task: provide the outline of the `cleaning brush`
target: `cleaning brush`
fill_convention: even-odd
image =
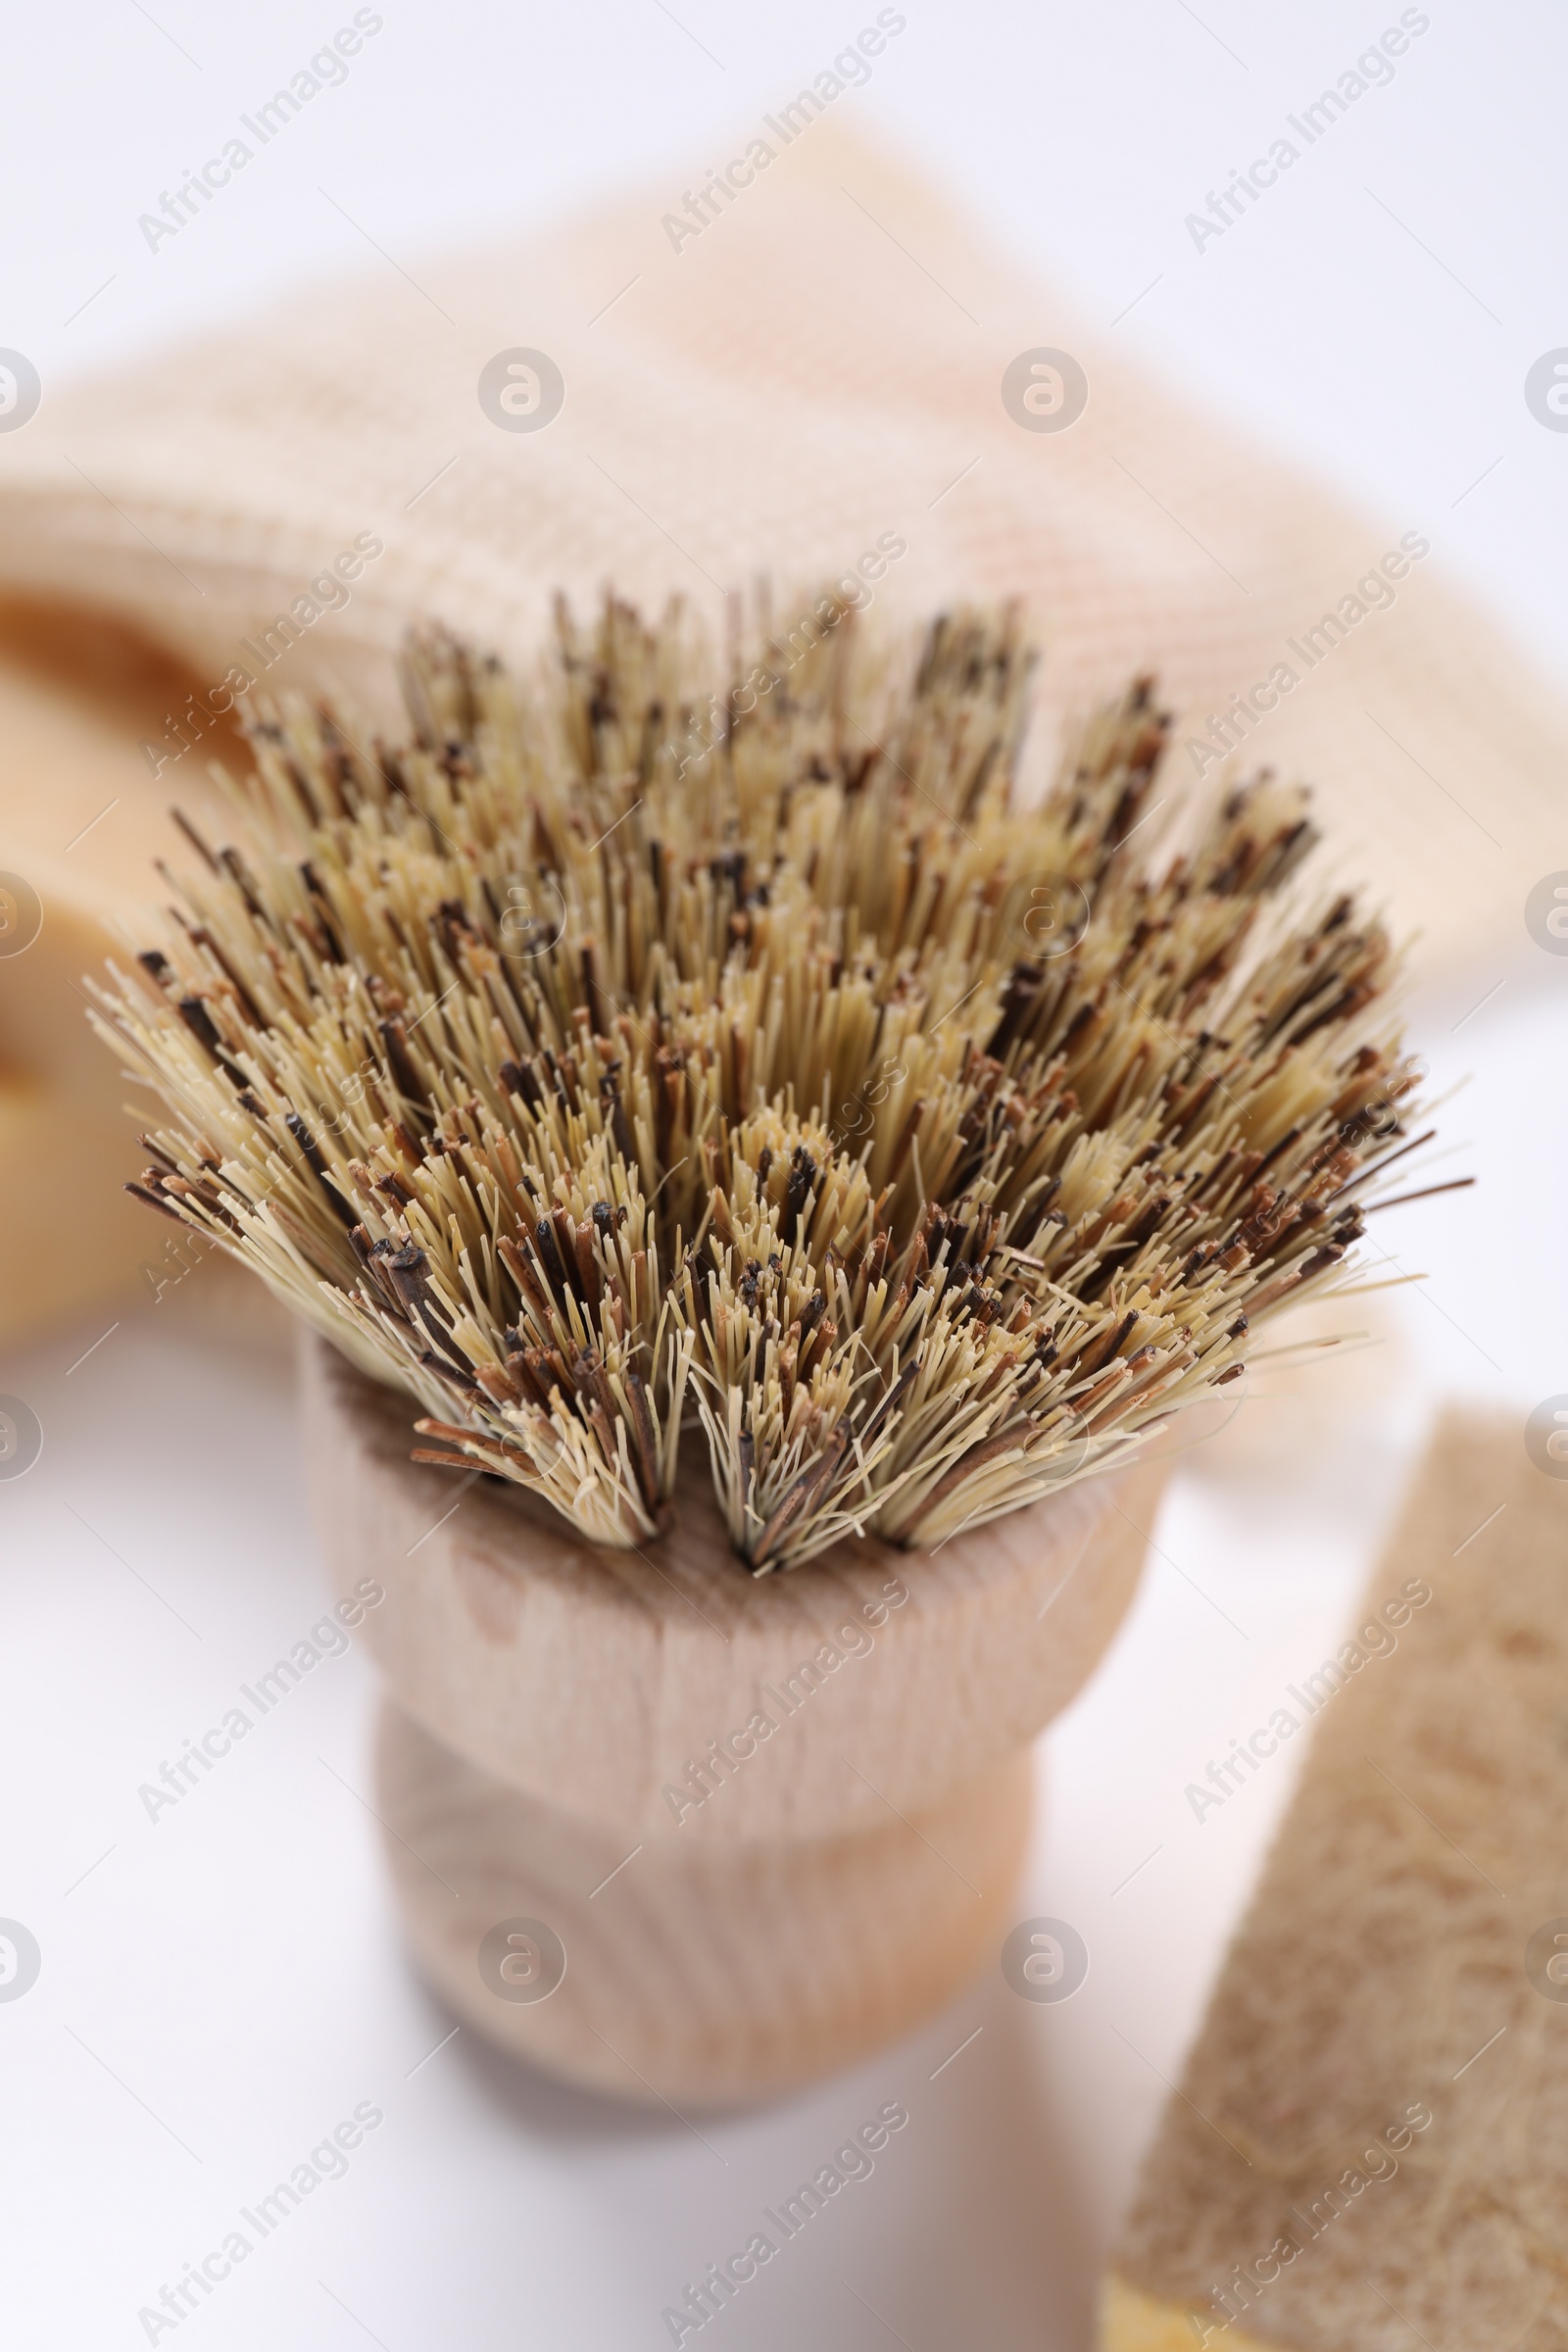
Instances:
[[[1144,679],[1080,731],[1050,792],[1027,806],[1017,781],[1033,659],[1014,611],[944,614],[909,651],[872,640],[853,608],[824,596],[787,643],[746,620],[722,662],[677,605],[656,625],[612,597],[588,628],[559,606],[554,641],[526,676],[437,632],[413,640],[402,665],[411,739],[369,743],[331,706],[287,705],[253,721],[254,773],[229,781],[234,836],[179,881],[166,938],[99,993],[99,1027],[169,1109],[133,1193],[229,1249],[368,1373],[417,1399],[420,1459],[484,1470],[543,1495],[593,1544],[643,1546],[670,1527],[683,1434],[701,1428],[732,1545],[758,1574],[865,1534],[921,1550],[1129,1456],[1153,1429],[1239,1377],[1259,1319],[1346,1280],[1362,1189],[1400,1142],[1414,1078],[1388,1006],[1396,962],[1381,923],[1300,874],[1315,840],[1305,792],[1264,775],[1184,814],[1160,770],[1169,725]]]

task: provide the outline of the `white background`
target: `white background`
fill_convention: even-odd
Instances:
[[[773,2347],[1085,2347],[1102,2252],[1295,1768],[1289,1757],[1199,1826],[1181,1789],[1326,1648],[1361,1579],[1435,1397],[1486,1398],[1514,1420],[1568,1383],[1561,1340],[1565,967],[1520,936],[1516,956],[1413,1014],[1439,1089],[1470,1079],[1445,1115],[1452,1165],[1482,1186],[1377,1221],[1377,1244],[1429,1283],[1378,1300],[1376,1369],[1322,1396],[1259,1398],[1174,1485],[1141,1601],[1089,1691],[1046,1742],[1040,1830],[1018,1910],[1074,1920],[1094,1956],[1085,1989],[1061,2009],[1025,2007],[994,1972],[916,2040],[780,2108],[689,2130],[559,2091],[493,2059],[449,2021],[410,1975],[367,1812],[373,1681],[359,1654],[330,1662],[176,1811],[149,1824],[135,1789],[322,1612],[286,1363],[222,1344],[193,1298],[102,1326],[53,1334],[0,1369],[45,1423],[44,1459],[0,1497],[6,1627],[0,1661],[1,1912],[27,1922],[45,1954],[38,1985],[1,2011],[9,2341],[73,2351],[147,2341],[135,2314],[363,2099],[386,2113],[354,2161],[176,2332],[192,2346],[624,2348],[668,2342],[660,2310],[888,2097],[912,2117],[876,2165],[707,2331],[738,2352]],[[1443,514],[1448,558],[1550,664],[1563,665],[1567,443],[1525,412],[1525,368],[1568,335],[1560,148],[1568,11],[1431,7],[1431,30],[1238,230],[1197,254],[1182,220],[1399,15],[1362,1],[1316,10],[1106,0],[1093,9],[919,8],[852,105],[864,131],[900,143],[1051,279],[1106,324],[1149,287],[1117,331],[1146,361],[1400,523]],[[291,3],[244,15],[179,0],[119,0],[10,25],[0,336],[54,376],[92,370],[294,284],[376,264],[321,186],[408,267],[475,233],[529,227],[643,179],[681,189],[874,16],[812,4],[767,16],[698,0],[544,10],[397,7],[352,68],[191,236],[148,253],[135,220],[353,13]]]

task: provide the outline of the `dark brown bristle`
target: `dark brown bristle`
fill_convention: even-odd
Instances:
[[[647,1545],[667,1527],[683,1423],[700,1420],[733,1544],[755,1571],[789,1568],[860,1532],[923,1549],[1130,1455],[1149,1432],[1236,1378],[1259,1323],[1284,1301],[1344,1287],[1363,1189],[1404,1155],[1415,1080],[1385,1005],[1396,966],[1385,934],[1343,890],[1313,897],[1300,872],[1316,839],[1304,792],[1264,774],[1187,813],[1176,849],[1152,847],[1169,725],[1146,677],[1082,728],[1051,792],[1023,806],[1016,777],[1033,659],[1014,613],[946,612],[907,655],[868,641],[851,608],[829,594],[790,637],[741,629],[723,666],[675,611],[657,626],[612,598],[588,629],[559,605],[553,654],[525,678],[437,633],[412,643],[403,665],[412,740],[365,759],[330,711],[292,707],[252,726],[257,773],[234,788],[242,839],[201,858],[142,987],[103,993],[104,1030],[172,1107],[137,1197],[231,1247],[368,1371],[416,1396],[438,1460],[524,1484],[599,1544]]]

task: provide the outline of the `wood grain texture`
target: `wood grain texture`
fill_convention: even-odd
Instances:
[[[473,1769],[388,1703],[379,1741],[377,1805],[390,1831],[385,1849],[418,1965],[458,2017],[520,2058],[580,2083],[636,2100],[717,2106],[776,2093],[853,2061],[914,2028],[1000,1952],[1028,1826],[1030,1763],[1024,1754],[905,1822],[884,1807],[876,1825],[846,1835],[725,1847],[648,1840],[630,1854],[619,1835],[584,1824]],[[499,1997],[479,1973],[479,1945],[500,1922],[542,1920],[565,1946],[566,1974],[548,1997],[531,2004]]]
[[[850,1832],[941,1803],[953,1788],[1004,1766],[1079,1690],[1118,1625],[1135,1587],[1162,1467],[1093,1481],[920,1555],[866,1542],[846,1544],[808,1567],[755,1581],[729,1551],[701,1445],[688,1440],[677,1528],[651,1553],[595,1548],[520,1491],[465,1482],[408,1459],[414,1409],[408,1399],[368,1381],[318,1340],[306,1344],[307,1445],[317,1522],[339,1591],[369,1575],[386,1592],[364,1632],[402,1707],[455,1752],[501,1781],[623,1838],[723,1845]]]

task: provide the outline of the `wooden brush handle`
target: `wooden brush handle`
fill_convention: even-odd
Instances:
[[[1026,1831],[1030,1739],[1082,1687],[1132,1598],[1163,1465],[1090,1482],[921,1556],[852,1543],[800,1570],[756,1580],[732,1556],[700,1458],[678,1494],[679,1522],[656,1554],[596,1550],[519,1492],[462,1480],[408,1460],[415,1408],[313,1339],[306,1344],[307,1445],[318,1522],[339,1591],[376,1593],[362,1628],[391,1686],[381,1736],[379,1799],[391,1867],[419,1964],[460,2016],[505,2046],[571,2079],[624,2094],[713,2102],[765,2094],[851,2060],[917,2024],[1000,1949]],[[559,1943],[566,1972],[542,1999],[536,1992]]]
[[[1027,1753],[904,1822],[892,1814],[855,1833],[726,1845],[655,1841],[629,1856],[619,1837],[507,1786],[464,1761],[388,1701],[379,1734],[377,1805],[390,1833],[384,1846],[414,1950],[424,1975],[461,2019],[514,2054],[570,2081],[631,2099],[718,2106],[781,2092],[900,2037],[947,2002],[1001,1947],[1026,1840],[1031,1778]],[[541,1999],[561,1963],[537,1927],[560,1938],[565,1973]]]
[[[730,1550],[699,1444],[689,1442],[674,1532],[648,1552],[598,1549],[519,1490],[465,1481],[408,1460],[415,1407],[313,1339],[306,1343],[306,1425],[316,1519],[340,1591],[371,1578],[386,1595],[365,1618],[364,1634],[403,1708],[457,1753],[520,1789],[627,1836],[727,1843],[853,1830],[930,1805],[1013,1757],[1080,1689],[1121,1620],[1136,1584],[1162,1467],[1090,1481],[920,1555],[853,1541],[803,1568],[755,1580]],[[698,1803],[704,1778],[718,1791]]]

